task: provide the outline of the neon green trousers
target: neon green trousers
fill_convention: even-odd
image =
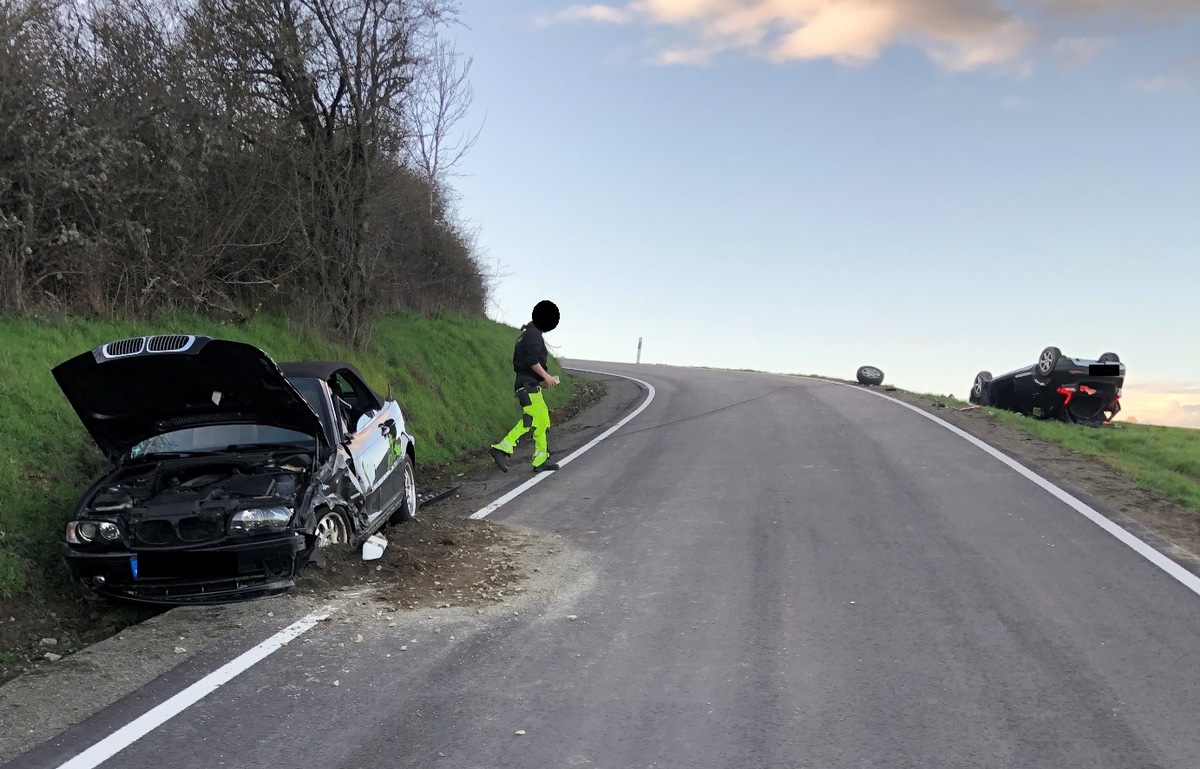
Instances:
[[[532,430],[534,443],[534,452],[532,462],[533,467],[537,468],[547,461],[550,455],[547,446],[547,431],[550,425],[549,412],[540,388],[532,387],[519,389],[516,394],[523,410],[522,418],[499,443],[492,446],[508,455],[512,455],[520,438]]]

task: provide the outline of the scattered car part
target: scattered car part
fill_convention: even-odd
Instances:
[[[861,366],[856,373],[857,380],[860,384],[868,386],[877,386],[883,384],[884,374],[879,368],[871,366]]]
[[[362,558],[364,561],[375,560],[381,558],[388,544],[388,540],[377,534],[369,537],[363,542],[362,549]]]

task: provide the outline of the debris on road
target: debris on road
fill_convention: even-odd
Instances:
[[[376,560],[381,558],[388,545],[388,540],[377,534],[368,538],[362,545],[362,560],[367,561]]]

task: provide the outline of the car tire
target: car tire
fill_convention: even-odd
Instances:
[[[860,384],[869,386],[882,384],[884,377],[884,373],[879,369],[873,366],[861,366],[856,373],[857,380]]]
[[[1035,382],[1040,385],[1044,385],[1049,383],[1060,359],[1062,356],[1060,349],[1052,346],[1044,349],[1039,356],[1038,361],[1035,365],[1033,371],[1033,378]]]
[[[980,371],[976,376],[972,385],[968,399],[971,404],[982,405],[982,397],[984,386],[992,381],[993,375],[988,371]]]
[[[1105,352],[1097,359],[1102,363],[1120,363],[1120,358],[1116,353],[1110,352]]]
[[[339,544],[348,544],[350,540],[350,533],[346,517],[339,511],[327,509],[322,509],[319,513],[314,529],[315,542],[314,547],[319,549]]]
[[[404,491],[400,504],[392,514],[388,522],[392,525],[403,523],[412,520],[416,515],[419,507],[416,487],[414,466],[410,457],[406,453],[402,469],[404,481]]]

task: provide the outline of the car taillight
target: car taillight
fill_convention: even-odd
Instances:
[[[1065,400],[1063,405],[1066,406],[1070,403],[1074,393],[1072,390],[1061,386],[1056,389],[1058,393],[1064,396]]]

